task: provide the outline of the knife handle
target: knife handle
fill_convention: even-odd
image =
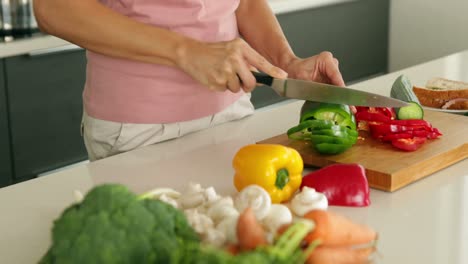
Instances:
[[[270,86],[272,85],[273,81],[274,78],[264,73],[258,72],[256,72],[252,71],[252,75],[253,74],[255,78],[257,83],[260,83],[265,85]]]

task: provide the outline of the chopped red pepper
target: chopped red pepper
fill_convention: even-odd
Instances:
[[[440,130],[436,128],[432,128],[434,129],[430,132],[432,133],[429,133],[428,138],[430,139],[434,139],[439,137],[443,135],[440,131]]]
[[[418,137],[426,137],[430,139],[434,139],[439,137],[441,135],[440,131],[435,129],[431,127],[415,125],[416,126],[407,126],[387,124],[379,124],[371,123],[369,124],[371,135],[375,138],[382,138],[391,134],[399,134],[403,133]]]
[[[394,134],[389,134],[382,137],[382,141],[391,141],[397,139],[405,139],[412,138],[413,136],[412,134],[408,133],[396,133]]]
[[[302,180],[301,189],[305,186],[313,188],[318,192],[324,193],[328,200],[329,205],[359,207],[361,207],[370,205],[369,188],[364,167],[358,164],[333,164],[305,175]]]
[[[360,106],[356,107],[357,112],[361,112],[378,113],[383,115],[391,119],[395,119],[396,118],[396,114],[393,108],[389,107],[358,107]]]
[[[425,130],[412,130],[414,131],[410,131],[411,135],[415,137],[422,137],[429,138],[430,132],[429,132]]]
[[[409,119],[407,120],[392,120],[388,123],[395,125],[408,126],[421,126],[429,128],[432,128],[432,126],[428,121],[420,119]]]
[[[425,143],[426,139],[426,137],[414,137],[412,138],[404,138],[392,140],[392,145],[396,147],[405,151],[414,151],[418,149]]]
[[[405,126],[401,125],[383,124],[376,124],[370,123],[369,125],[371,130],[373,134],[379,135],[383,135],[391,133],[397,133],[413,131],[419,130],[426,131],[431,131],[432,129],[427,127],[421,126]]]
[[[392,142],[392,145],[399,149],[407,151],[413,151],[421,147],[427,139],[435,139],[441,136],[442,134],[438,129],[433,127],[429,122],[421,119],[397,120],[395,119],[396,115],[392,108],[358,107],[355,116],[358,123],[358,129],[369,131],[372,137],[383,141]]]
[[[356,121],[360,122],[361,121],[373,121],[387,123],[391,121],[391,119],[381,113],[373,113],[365,111],[360,112],[358,111],[355,115]]]

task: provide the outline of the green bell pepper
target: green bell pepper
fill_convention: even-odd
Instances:
[[[326,154],[337,154],[346,150],[356,143],[358,135],[355,119],[353,114],[348,106],[335,104],[311,102],[307,101],[303,106],[301,110],[300,122],[297,126],[290,128],[287,132],[288,138],[296,140],[306,140],[311,142],[313,146],[319,153]]]
[[[353,113],[348,105],[335,104],[327,103],[321,103],[306,101],[302,107],[301,112],[300,123],[307,120],[328,120],[333,121],[336,125],[345,126],[355,130],[356,127],[356,122]]]
[[[357,138],[353,137],[349,137],[347,138],[343,137],[339,137],[323,135],[318,134],[320,135],[314,134],[316,135],[312,135],[308,138],[315,144],[326,143],[336,144],[353,145],[356,141]]]
[[[351,145],[340,144],[324,143],[320,143],[313,146],[319,153],[326,154],[338,154],[343,152],[353,146]]]

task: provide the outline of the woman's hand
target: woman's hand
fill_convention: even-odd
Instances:
[[[341,86],[345,86],[345,84],[339,69],[339,63],[337,59],[333,57],[332,53],[328,52],[323,52],[319,54],[305,59],[295,58],[290,61],[286,66],[286,70],[291,78],[314,81],[318,82],[331,84]]]
[[[256,81],[250,70],[255,68],[272,76],[278,78],[287,78],[287,73],[279,68],[274,66],[252,48],[242,39],[236,39],[228,42],[208,43],[204,43],[196,41],[192,41],[188,42],[177,51],[178,59],[177,65],[193,78],[214,91],[222,91],[229,90],[233,92],[238,92],[242,89],[247,92],[252,91],[255,87]]]
[[[319,54],[305,59],[295,58],[291,60],[287,67],[287,71],[289,75],[292,78],[307,80],[336,85],[345,87],[345,84],[339,69],[339,61],[333,57],[332,53],[328,52],[323,52]],[[356,114],[356,107],[350,105],[351,111]]]

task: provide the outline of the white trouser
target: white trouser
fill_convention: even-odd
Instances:
[[[254,107],[250,100],[250,94],[246,94],[237,101],[221,112],[213,115],[194,120],[182,122],[165,124],[143,124],[121,123],[97,119],[88,116],[84,111],[82,125],[82,133],[90,161],[93,161],[128,151],[141,147],[180,137],[189,133],[197,131],[230,121],[240,119],[254,113]]]

